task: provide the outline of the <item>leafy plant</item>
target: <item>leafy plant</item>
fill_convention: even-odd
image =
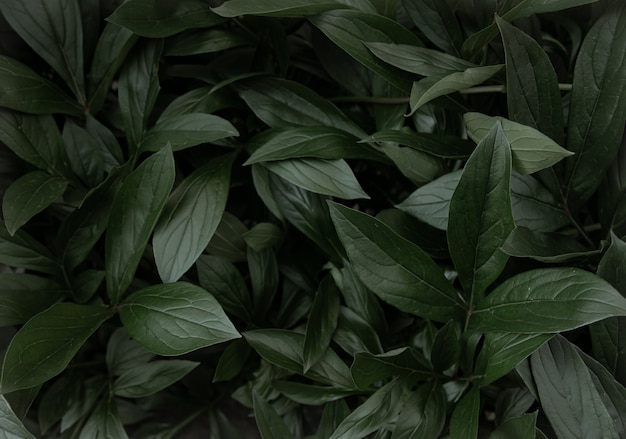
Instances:
[[[626,242],[626,7],[621,1],[566,0],[462,1],[438,0],[248,0],[208,1],[0,0],[7,40],[0,61],[0,129],[3,202],[0,232],[0,317],[3,355],[0,406],[3,438],[174,438],[209,433],[210,437],[315,438],[617,438],[626,436]]]

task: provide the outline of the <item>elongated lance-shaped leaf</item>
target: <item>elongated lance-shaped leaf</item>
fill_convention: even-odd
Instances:
[[[15,413],[4,396],[0,394],[0,429],[5,437],[9,437],[17,439],[35,439],[35,436],[29,432]]]
[[[83,34],[80,9],[77,0],[40,0],[24,2],[20,0],[1,0],[0,5],[0,10],[8,22],[32,49],[57,71],[77,97],[78,102],[82,105],[86,103],[85,95],[83,62]]]
[[[67,303],[60,303],[53,306],[31,318],[18,332],[11,341],[5,355],[2,370],[2,393],[8,393],[16,390],[29,388],[43,383],[62,372],[88,338],[99,328],[102,323],[112,316],[113,312],[108,308]]]
[[[253,407],[255,420],[262,439],[272,439],[278,437],[288,439],[293,439],[294,435],[289,430],[287,426],[276,411],[258,392],[253,390]]]
[[[383,300],[405,312],[442,322],[452,319],[458,320],[464,316],[464,304],[454,288],[444,275],[442,270],[418,247],[398,235],[380,221],[370,216],[332,202],[330,206],[333,222],[350,260],[353,269],[364,284]]]
[[[446,393],[440,382],[436,380],[431,380],[422,385],[409,396],[399,416],[393,432],[392,439],[414,439],[430,437],[439,437],[444,426],[446,418]]]
[[[168,147],[146,159],[136,170],[127,176],[114,201],[111,210],[105,244],[106,283],[108,295],[113,303],[117,303],[132,280],[143,253],[172,187],[174,180],[174,162],[171,149]]]
[[[115,395],[127,398],[140,398],[148,396],[166,388],[181,379],[201,363],[184,360],[157,360],[141,364],[136,364],[131,368],[122,373],[114,382],[112,386],[112,390]]]
[[[78,439],[103,438],[129,439],[123,425],[118,411],[117,402],[113,395],[107,392],[100,400],[95,408],[87,420]]]
[[[551,268],[532,270],[513,276],[501,284],[483,300],[476,305],[470,317],[470,326],[477,330],[485,332],[513,332],[524,334],[556,333],[573,329],[613,316],[626,316],[626,299],[617,292],[610,284],[594,274],[575,268]]]
[[[451,256],[468,300],[470,307],[483,295],[486,289],[500,274],[509,257],[500,250],[507,237],[514,227],[510,195],[511,157],[510,147],[500,124],[496,123],[489,133],[479,144],[467,162],[450,203],[450,214],[448,222],[448,245]]]
[[[53,280],[27,273],[4,273],[0,275],[0,327],[23,324],[35,315],[44,310],[61,299],[67,293],[63,287]]]
[[[557,77],[551,62],[543,48],[531,37],[496,15],[496,21],[501,33],[505,51],[507,87],[507,102],[509,119],[533,127],[550,137],[558,144],[563,144],[563,114],[561,98]]]
[[[250,15],[280,17],[301,17],[309,15],[314,15],[325,11],[348,7],[338,2],[327,0],[274,0],[270,2],[250,2],[246,0],[231,0],[216,8],[212,8],[212,11],[223,17],[235,17],[243,15]]]
[[[451,6],[448,2],[435,0],[402,0],[401,4],[420,31],[424,33],[426,37],[438,47],[448,53],[458,56],[464,39],[462,30],[460,25]]]
[[[452,438],[459,438],[476,439],[478,435],[478,428],[480,417],[480,392],[478,387],[474,387],[466,394],[460,400],[455,407],[450,420],[450,434]]]
[[[33,238],[33,237],[22,230],[18,230],[12,235],[9,234],[3,221],[0,221],[0,263],[13,267],[18,267],[51,274],[60,274],[60,267],[55,257],[48,248]]]
[[[616,9],[608,9],[589,32],[583,43],[576,63],[568,123],[568,148],[576,154],[563,163],[563,174],[564,192],[569,208],[574,211],[578,210],[594,193],[604,177],[605,172],[615,160],[623,134],[626,121],[626,4],[622,4]]]
[[[377,132],[360,141],[360,143],[382,142],[394,142],[431,155],[444,158],[465,159],[470,156],[475,146],[471,140],[449,135],[441,135],[429,133],[414,132],[409,129],[404,128],[400,130],[385,130]]]

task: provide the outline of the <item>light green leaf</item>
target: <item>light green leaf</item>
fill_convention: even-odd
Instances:
[[[303,370],[305,374],[310,368],[314,364],[321,358],[329,346],[334,332],[336,328],[339,315],[340,301],[339,291],[331,276],[327,275],[321,282],[317,291],[308,317],[303,348]]]
[[[14,235],[10,235],[7,230],[4,222],[0,221],[0,263],[13,267],[18,267],[55,275],[60,273],[60,267],[54,255],[46,247],[22,230],[15,231]]]
[[[2,370],[2,393],[8,393],[16,390],[29,388],[43,383],[62,372],[85,342],[112,314],[111,309],[94,306],[80,305],[69,303],[59,303],[32,317],[18,332],[11,341],[5,355]]]
[[[253,407],[255,420],[262,439],[272,439],[278,437],[288,439],[294,439],[294,435],[289,430],[287,426],[273,407],[255,391],[253,391]]]
[[[626,316],[626,300],[609,284],[598,276],[576,268],[550,268],[532,270],[513,276],[501,284],[483,300],[477,304],[470,317],[471,328],[485,332],[501,332],[506,331],[527,334],[554,333],[574,329],[613,316]]]
[[[140,290],[130,295],[119,307],[120,318],[129,334],[140,344],[153,353],[166,356],[179,355],[204,347],[238,338],[239,334],[215,298],[202,288],[185,282],[152,286]]]
[[[112,391],[116,396],[127,398],[142,398],[153,394],[173,384],[181,379],[201,363],[191,361],[181,360],[157,360],[148,363],[137,365],[132,368],[125,371],[113,382]]]
[[[446,392],[439,382],[435,380],[431,380],[422,385],[415,391],[411,395],[406,401],[403,409],[398,417],[391,439],[408,439],[431,438],[439,437],[443,429],[446,418]]]
[[[34,171],[23,175],[6,189],[2,202],[2,209],[4,216],[6,226],[8,231],[12,235],[23,225],[27,223],[31,218],[45,209],[64,193],[68,183],[65,179],[53,176],[41,171]]]
[[[362,198],[369,199],[369,197],[363,190],[348,164],[342,159],[335,160],[313,159],[296,159],[267,162],[263,164],[267,169],[293,184],[311,192],[347,199],[357,199]]]
[[[127,28],[139,35],[150,38],[160,38],[170,36],[191,28],[202,28],[220,24],[223,20],[209,9],[207,4],[201,0],[182,0],[170,3],[163,3],[158,0],[130,0],[125,2],[115,10],[106,20]]]
[[[132,281],[137,267],[143,255],[144,249],[155,226],[174,182],[174,162],[171,150],[169,146],[158,153],[154,154],[143,162],[140,166],[127,176],[115,198],[111,210],[105,244],[105,257],[107,292],[113,303],[117,303]]]
[[[222,17],[235,17],[243,15],[250,15],[280,17],[300,17],[310,15],[314,15],[328,10],[332,10],[347,7],[340,3],[330,0],[276,0],[261,2],[250,2],[246,0],[231,0],[211,10]]]
[[[441,269],[418,247],[396,234],[380,221],[365,214],[333,203],[330,207],[334,224],[355,272],[364,284],[383,300],[406,312],[437,321],[446,322],[451,319],[460,319],[464,314],[464,306],[456,291],[445,277]]]
[[[487,136],[482,139],[466,164],[450,203],[450,215],[448,223],[448,245],[453,262],[471,307],[484,293],[487,288],[501,273],[508,259],[507,255],[499,250],[514,227],[510,196],[511,156],[510,147],[498,122]]]
[[[424,33],[427,38],[443,51],[457,55],[459,54],[464,37],[461,27],[450,4],[446,1],[432,0],[402,0],[401,4],[420,31]]]
[[[360,141],[360,143],[369,143],[374,142],[378,143],[391,142],[410,147],[414,149],[437,157],[457,159],[465,159],[472,153],[474,146],[472,142],[455,136],[413,132],[404,128],[400,130],[386,130],[377,132]]]
[[[128,436],[121,421],[116,400],[112,395],[105,395],[100,401],[87,420],[78,439],[82,439],[105,438],[128,439]]]
[[[0,55],[0,105],[18,111],[31,114],[44,114],[61,113],[79,117],[83,115],[82,108],[75,102],[62,90],[56,85],[40,76],[28,67],[8,57]]]
[[[163,282],[176,282],[191,267],[208,244],[219,224],[226,206],[230,184],[230,172],[234,156],[224,156],[210,161],[190,174],[171,194],[155,227],[153,242],[153,250],[158,271]]]
[[[0,433],[7,439],[36,439],[24,426],[20,420],[14,412],[4,396],[0,394]]]
[[[83,34],[80,9],[77,0],[43,0],[32,2],[25,2],[18,0],[1,0],[0,5],[0,10],[9,24],[32,49],[51,66],[56,70],[76,96],[78,101],[82,106],[86,101],[85,96],[83,62]]]
[[[429,377],[432,373],[426,359],[417,350],[412,347],[403,347],[386,352],[382,354],[374,354],[366,352],[358,353],[354,356],[354,361],[351,367],[351,371],[354,381],[358,388],[363,389],[368,389],[372,384],[395,376],[406,377],[416,377],[425,378]]]
[[[1,327],[26,323],[33,316],[43,311],[63,297],[66,293],[65,289],[56,282],[52,280],[26,273],[4,273],[0,275],[0,325]]]
[[[522,174],[530,174],[549,167],[566,157],[571,156],[573,153],[561,147],[544,134],[531,127],[517,123],[501,117],[493,117],[478,113],[465,113],[464,118],[467,127],[469,136],[477,142],[483,139],[496,122],[500,121],[503,130],[510,144],[513,155],[513,167]]]
[[[478,430],[480,415],[480,392],[477,386],[471,389],[468,393],[464,395],[454,408],[450,421],[450,435],[451,439],[476,439],[478,436]]]
[[[157,151],[163,148],[166,144],[170,143],[174,152],[204,143],[208,143],[228,137],[239,136],[238,132],[232,124],[226,120],[220,117],[208,114],[192,113],[165,119],[161,119],[156,125],[146,132],[142,139],[140,147],[142,151]]]

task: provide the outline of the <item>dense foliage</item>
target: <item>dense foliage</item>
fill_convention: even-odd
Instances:
[[[564,0],[233,0],[127,0],[0,0],[4,18],[0,75],[0,160],[3,222],[0,227],[0,346],[3,353],[0,404],[0,438],[90,438],[259,437],[274,438],[604,438],[626,437],[626,147],[626,7],[622,1]]]

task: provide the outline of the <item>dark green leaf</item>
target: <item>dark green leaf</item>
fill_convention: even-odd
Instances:
[[[50,0],[28,3],[17,0],[1,0],[0,5],[0,10],[10,25],[31,48],[59,73],[69,87],[74,93],[79,103],[84,104],[86,100],[85,96],[83,62],[83,34],[80,11],[77,0]]]
[[[157,360],[151,362],[135,366],[131,369],[126,370],[113,382],[112,391],[116,396],[127,398],[142,398],[153,394],[169,386],[178,381],[201,363],[183,360]]]
[[[271,247],[280,242],[283,236],[283,232],[280,227],[272,223],[267,222],[263,222],[255,225],[247,232],[242,235],[243,238],[248,246],[249,247],[256,252],[260,252]]]
[[[511,198],[513,214],[516,226],[526,227],[536,231],[554,231],[569,223],[569,219],[565,211],[556,198],[541,182],[530,175],[522,175],[514,171],[511,175]]]
[[[188,92],[179,96],[170,103],[163,111],[159,117],[159,121],[171,118],[185,114],[196,113],[204,113],[209,114],[219,110],[231,104],[233,98],[225,89],[213,90],[216,88],[209,85],[205,87],[195,88]]]
[[[71,167],[72,171],[85,186],[89,188],[95,187],[102,182],[104,173],[104,157],[97,142],[87,130],[68,119],[64,125],[62,135]]]
[[[450,202],[450,214],[448,232],[448,244],[451,256],[471,307],[483,295],[486,289],[499,275],[504,268],[508,258],[500,249],[514,226],[511,208],[510,192],[511,154],[510,147],[498,122],[489,133],[478,145],[466,164],[461,177]]]
[[[507,101],[509,118],[514,121],[535,128],[554,140],[558,144],[563,144],[563,114],[561,98],[557,77],[549,57],[541,46],[532,38],[520,30],[496,16],[496,21],[502,35],[506,57]]]
[[[288,439],[294,437],[283,420],[272,406],[255,391],[253,391],[253,402],[254,416],[262,439],[272,439],[278,437]]]
[[[626,6],[622,4],[616,10],[611,8],[597,21],[584,40],[576,63],[568,124],[567,148],[574,152],[575,156],[565,161],[563,167],[564,194],[570,208],[575,211],[587,201],[596,190],[604,177],[606,171],[614,161],[617,154],[626,121]]]
[[[430,354],[430,360],[434,370],[444,372],[455,364],[459,358],[461,349],[460,342],[460,329],[456,322],[450,321],[440,329],[437,332],[434,338]]]
[[[74,304],[70,303],[60,303],[53,306],[31,318],[18,332],[13,338],[6,352],[2,368],[2,392],[6,393],[16,390],[28,388],[41,384],[62,372],[87,339],[112,315],[111,310],[101,307]]]
[[[11,408],[19,420],[26,420],[30,410],[36,398],[39,396],[42,385],[39,385],[28,389],[24,389],[9,393],[4,395]]]
[[[474,146],[471,141],[458,138],[454,136],[443,136],[427,133],[418,133],[405,129],[400,130],[388,130],[375,133],[360,141],[361,143],[370,142],[393,142],[410,147],[416,150],[432,155],[443,158],[462,159],[469,157],[473,150]]]
[[[132,50],[131,55],[120,71],[118,96],[121,114],[123,119],[125,129],[131,151],[134,152],[139,145],[144,135],[148,125],[148,121],[160,89],[158,74],[159,62],[163,47],[163,40],[150,40]]]
[[[317,439],[327,439],[343,420],[349,415],[350,411],[344,399],[332,402],[325,405],[322,414],[318,430],[314,438]]]
[[[186,32],[169,40],[165,50],[165,56],[187,56],[208,53],[212,53],[247,45],[253,45],[257,42],[248,34],[236,29],[229,30],[221,29],[206,29],[204,30]]]
[[[374,383],[394,376],[409,377],[413,376],[426,378],[431,375],[431,371],[426,359],[417,351],[411,347],[405,347],[396,349],[377,355],[365,352],[356,354],[351,369],[352,376],[358,388],[363,389],[367,389]]]
[[[6,326],[23,324],[33,316],[44,310],[59,300],[65,295],[65,291],[57,282],[31,274],[21,273],[4,273],[0,275],[0,326]]]
[[[528,411],[535,402],[535,398],[529,390],[521,387],[515,388],[508,388],[502,391],[497,397],[495,406],[496,420],[497,424],[501,424],[512,418],[515,418],[522,415]]]
[[[339,315],[340,299],[339,291],[331,276],[327,275],[320,284],[315,296],[307,321],[303,351],[303,368],[304,374],[323,356],[330,344],[331,339],[336,328]]]
[[[509,419],[500,425],[493,431],[489,437],[489,439],[536,439],[536,430],[537,412],[534,412]]]
[[[249,345],[241,338],[230,343],[223,352],[216,367],[212,382],[217,382],[228,381],[234,378],[239,374],[246,364],[251,352]]]
[[[271,248],[258,252],[248,248],[247,255],[248,265],[252,290],[252,295],[254,307],[254,315],[257,321],[266,319],[272,303],[277,292],[280,280],[278,263],[275,252]]]
[[[111,336],[107,344],[106,361],[110,376],[116,377],[132,370],[136,367],[146,364],[154,357],[154,354],[148,351],[131,338],[124,328],[120,326]]]
[[[311,23],[319,29],[331,40],[363,65],[382,77],[401,90],[409,90],[408,76],[401,71],[391,67],[372,54],[365,44],[372,43],[386,43],[403,44],[413,46],[423,46],[418,37],[393,20],[378,15],[352,10],[335,10],[320,14],[310,19]]]
[[[55,257],[48,249],[24,231],[20,230],[16,231],[13,236],[9,234],[5,226],[4,222],[0,221],[0,263],[13,267],[18,267],[51,274],[59,274],[60,268]]]
[[[275,381],[272,386],[286,397],[300,404],[309,405],[321,405],[333,401],[339,400],[355,393],[355,391],[339,389],[328,386],[319,386],[287,381]]]
[[[163,282],[176,282],[191,267],[208,244],[219,224],[226,206],[230,184],[230,172],[234,156],[224,156],[210,161],[190,174],[172,193],[165,206],[154,231],[153,250],[158,271]]]
[[[0,394],[0,430],[3,436],[8,439],[35,439],[35,436],[30,433],[24,426],[20,420],[13,411],[11,407],[4,396]]]
[[[44,114],[61,113],[80,117],[83,113],[81,107],[56,85],[40,76],[28,67],[8,57],[0,55],[0,105],[15,110],[32,114]]]
[[[246,260],[246,243],[242,236],[249,231],[245,225],[234,215],[225,211],[217,228],[207,247],[207,251],[215,255],[220,256],[232,262],[240,262]]]
[[[446,392],[439,382],[435,380],[431,380],[414,391],[406,401],[405,405],[396,422],[396,425],[393,431],[392,439],[408,439],[431,438],[439,437],[443,429],[446,417]]]
[[[106,274],[104,270],[87,269],[76,275],[72,280],[72,293],[77,303],[85,304],[89,302],[100,288],[101,284],[104,282]]]
[[[138,291],[129,296],[119,307],[120,317],[129,334],[140,344],[150,351],[160,355],[180,355],[204,347],[239,338],[239,334],[217,301],[211,294],[199,287],[185,282],[179,282],[170,284],[151,286]]]
[[[626,225],[626,168],[621,164],[626,163],[626,138],[624,138],[622,144],[613,164],[609,169],[598,191],[598,212],[602,229],[606,233],[612,229],[617,235],[626,236],[626,231],[623,225]]]
[[[451,6],[447,1],[429,0],[403,0],[401,3],[405,10],[421,32],[433,43],[446,52],[458,55],[464,39],[463,32]]]
[[[602,398],[589,370],[577,351],[565,338],[555,337],[532,355],[530,361],[533,378],[536,384],[542,408],[559,438],[580,438],[599,437],[600,431],[603,438],[619,438],[615,423]]]
[[[127,439],[128,438],[119,415],[116,400],[112,395],[105,395],[100,401],[87,420],[78,439],[106,438]]]
[[[90,115],[87,115],[87,118],[85,128],[89,134],[95,141],[100,154],[101,154],[104,162],[103,165],[104,172],[110,173],[112,169],[121,165],[124,163],[124,156],[118,141],[112,131],[96,119]]]
[[[460,400],[454,409],[450,421],[450,436],[454,439],[476,439],[478,436],[478,430],[480,415],[480,392],[478,387],[474,387]]]
[[[276,0],[261,2],[250,2],[246,0],[231,0],[216,8],[212,8],[213,12],[223,17],[235,17],[243,15],[252,15],[282,17],[300,17],[308,15],[314,15],[324,11],[347,7],[337,1],[327,0]]]
[[[14,182],[10,187],[6,189],[2,202],[2,211],[4,216],[6,228],[12,236],[22,225],[27,223],[31,218],[45,209],[64,193],[68,183],[65,179],[53,176],[41,171],[34,171],[24,175]]]
[[[333,336],[333,341],[339,345],[343,350],[352,355],[361,352],[370,352],[375,354],[379,354],[383,352],[380,340],[377,332],[369,323],[349,308],[341,306],[337,327]]]
[[[123,3],[107,20],[118,25],[125,27],[139,35],[151,38],[160,38],[170,36],[183,31],[187,29],[212,26],[223,21],[220,17],[212,13],[203,0],[183,0],[166,4],[156,0],[131,0]]]
[[[158,153],[154,154],[143,162],[140,166],[127,176],[117,194],[112,206],[106,236],[106,270],[107,292],[113,303],[117,303],[132,281],[138,265],[174,182],[174,162],[171,150],[168,146]]]
[[[467,126],[469,136],[477,142],[483,139],[492,128],[496,121],[500,121],[502,128],[511,148],[513,155],[513,168],[522,174],[530,174],[550,167],[564,158],[572,155],[572,153],[558,145],[554,141],[544,134],[531,127],[517,123],[501,117],[492,117],[477,113],[465,113],[464,119]]]
[[[445,164],[441,158],[432,156],[411,148],[405,148],[389,144],[383,144],[382,149],[387,156],[393,161],[403,175],[404,175],[416,185],[423,185],[433,180],[446,172]]]
[[[573,237],[565,235],[559,233],[535,231],[525,227],[517,226],[511,233],[502,247],[502,251],[510,256],[521,257],[529,257],[542,262],[563,262],[581,257],[589,253],[587,248]]]
[[[473,328],[486,332],[494,331],[498,332],[507,331],[525,334],[562,332],[614,316],[626,316],[626,300],[609,284],[601,278],[590,273],[576,268],[549,268],[532,270],[514,276],[502,283],[488,296],[477,304],[471,315],[470,323]]]

